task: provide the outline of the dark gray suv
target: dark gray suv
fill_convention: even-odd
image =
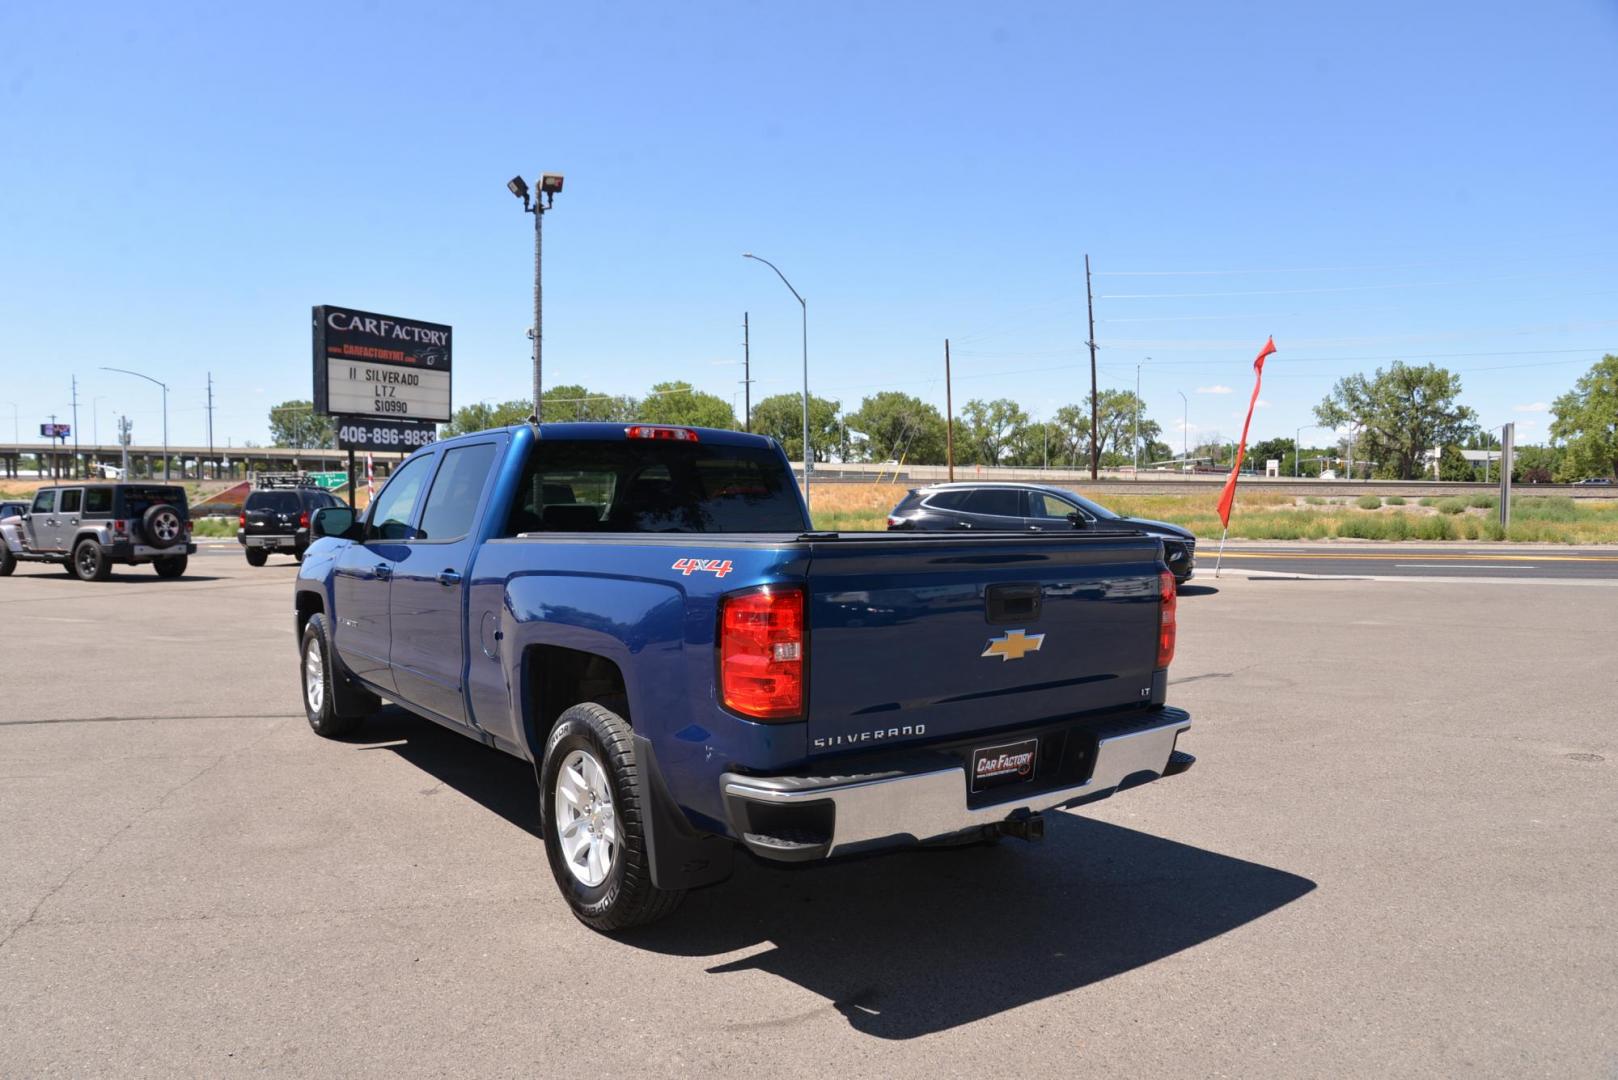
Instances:
[[[107,580],[113,565],[151,564],[160,577],[177,578],[185,572],[190,554],[195,553],[184,487],[154,483],[90,484],[40,488],[25,513],[0,522],[0,577],[11,573],[18,562],[53,562],[85,581]]]
[[[954,530],[995,531],[1031,531],[1080,530],[1097,533],[1125,533],[1158,537],[1163,541],[1165,562],[1179,585],[1190,579],[1194,568],[1196,538],[1190,530],[1165,522],[1122,516],[1066,489],[1035,484],[964,482],[939,484],[913,490],[888,514],[887,523],[889,530],[949,531]]]

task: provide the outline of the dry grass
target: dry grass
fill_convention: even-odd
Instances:
[[[1492,509],[1471,507],[1427,507],[1385,506],[1377,510],[1359,510],[1340,503],[1314,503],[1296,496],[1261,492],[1239,492],[1228,533],[1232,538],[1270,540],[1349,538],[1391,540],[1502,540],[1571,543],[1618,543],[1618,502],[1578,500],[1562,497],[1516,496],[1513,501],[1513,520],[1508,532],[1501,532]],[[815,527],[830,531],[885,530],[887,513],[906,495],[908,486],[890,484],[824,484],[813,489]],[[1222,529],[1216,512],[1217,488],[1186,494],[1132,495],[1078,488],[1079,493],[1121,514],[1167,521],[1187,527],[1204,537],[1217,537]]]

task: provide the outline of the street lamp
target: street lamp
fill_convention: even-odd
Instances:
[[[1295,430],[1294,448],[1295,468],[1294,474],[1296,479],[1300,477],[1301,446],[1300,442],[1301,432],[1303,430],[1319,429],[1322,425],[1304,425]]]
[[[1182,430],[1182,472],[1189,471],[1188,436],[1188,400],[1183,391],[1176,391],[1182,398],[1183,407]]]
[[[527,184],[521,176],[513,177],[507,185],[512,194],[522,200],[525,211],[534,215],[535,235],[534,246],[533,325],[530,331],[532,344],[533,419],[536,424],[542,419],[542,215],[550,208],[555,194],[562,192],[564,179],[562,175],[546,173],[539,178],[532,198]]]
[[[1138,362],[1134,409],[1133,459],[1134,465],[1133,479],[1138,481],[1139,463],[1139,425],[1141,401],[1140,396],[1140,379],[1142,363]],[[1145,362],[1150,362],[1151,357],[1145,357]]]
[[[807,355],[807,303],[778,268],[768,260],[750,253],[744,253],[742,257],[763,263],[774,271],[799,302],[802,310],[802,351],[803,385],[802,420],[803,448],[803,487],[806,506],[810,501],[810,477],[812,453],[810,442],[809,415],[809,393]]]
[[[170,477],[169,448],[167,421],[167,393],[168,387],[161,381],[141,373],[126,369],[104,366],[100,369],[127,374],[144,379],[159,386],[162,390],[163,418],[164,480],[168,481]]]

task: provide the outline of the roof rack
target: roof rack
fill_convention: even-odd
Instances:
[[[290,490],[319,487],[318,483],[307,473],[300,472],[294,473],[250,473],[250,483],[253,490]]]

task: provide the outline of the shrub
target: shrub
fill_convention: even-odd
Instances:
[[[1374,495],[1367,494],[1359,497],[1356,501],[1356,505],[1363,510],[1375,510],[1380,509],[1382,502],[1381,497]]]
[[[1428,496],[1419,499],[1419,505],[1423,507],[1432,507],[1436,505],[1438,500],[1434,497]]]
[[[1305,499],[1306,504],[1317,506],[1327,504],[1328,500],[1319,496],[1307,496]]]
[[[1436,505],[1440,512],[1446,514],[1459,514],[1464,512],[1467,507],[1466,500],[1458,497],[1447,497],[1438,501]]]
[[[1443,515],[1423,515],[1412,521],[1411,538],[1422,540],[1452,540],[1457,538],[1457,520]],[[1469,518],[1459,522],[1464,526],[1472,523]]]
[[[1480,509],[1492,509],[1498,507],[1498,497],[1494,495],[1482,494],[1478,494],[1470,497],[1468,501],[1468,506]]]
[[[1469,540],[1478,540],[1482,535],[1482,525],[1479,519],[1470,515],[1457,520],[1462,537]],[[1434,515],[1433,520],[1449,521],[1449,518],[1442,518]]]
[[[1388,515],[1356,514],[1346,515],[1338,525],[1337,532],[1338,537],[1378,540],[1402,540],[1410,536],[1410,520],[1401,512],[1396,512]]]
[[[1384,499],[1385,505],[1396,506],[1402,506],[1406,504],[1406,499],[1401,496],[1389,496]]]

